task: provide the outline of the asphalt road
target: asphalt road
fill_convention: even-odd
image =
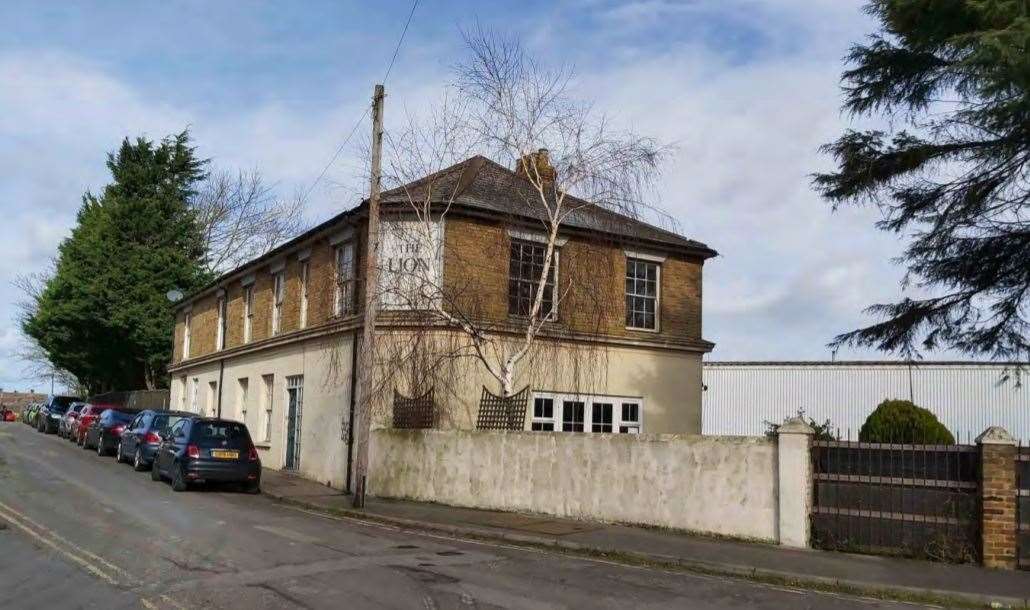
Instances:
[[[913,608],[909,605],[780,588],[739,580],[654,570],[520,549],[401,532],[388,527],[334,519],[283,506],[266,498],[216,489],[174,493],[167,484],[152,482],[149,476],[51,435],[45,436],[20,423],[0,424],[0,608],[166,608],[170,609],[265,608],[829,608]]]

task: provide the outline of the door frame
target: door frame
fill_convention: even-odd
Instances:
[[[304,375],[296,375],[286,376],[284,380],[285,399],[284,418],[283,451],[282,469],[287,471],[294,472],[298,471],[301,463],[301,447],[304,383]],[[290,423],[291,391],[295,393],[297,397],[293,427],[294,435],[292,445],[292,466],[289,462],[291,447],[290,437],[291,427]]]

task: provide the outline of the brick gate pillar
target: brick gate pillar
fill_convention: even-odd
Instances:
[[[812,491],[812,478],[811,441],[815,431],[799,417],[787,418],[777,429],[778,465],[778,540],[781,545],[793,547],[808,547],[810,542]]]
[[[988,429],[975,439],[980,448],[981,476],[980,480],[982,551],[982,562],[985,567],[1011,570],[1016,568],[1017,555],[1016,478],[1016,442],[1006,430],[995,426]]]

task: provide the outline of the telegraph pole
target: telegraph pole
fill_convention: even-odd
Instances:
[[[369,454],[369,440],[372,415],[371,410],[371,394],[375,321],[378,305],[378,290],[379,206],[381,179],[381,155],[383,131],[383,113],[384,85],[378,84],[374,88],[372,119],[371,175],[367,225],[367,243],[365,260],[364,323],[360,351],[355,419],[351,426],[356,426],[355,488],[353,503],[354,508],[364,508],[365,501]]]

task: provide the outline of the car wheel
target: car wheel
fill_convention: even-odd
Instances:
[[[96,446],[96,451],[98,456],[103,456],[106,454],[105,445],[105,440],[102,434],[97,437],[98,438]]]
[[[146,465],[143,459],[142,454],[141,448],[137,446],[133,459],[133,468],[136,472],[140,472],[146,469]]]
[[[260,489],[260,481],[251,481],[244,484],[243,489],[245,493],[250,494],[259,494],[261,490]]]
[[[121,464],[127,461],[123,453],[123,447],[122,442],[120,439],[116,449],[116,462]]]
[[[184,470],[181,464],[173,465],[171,486],[173,491],[180,492],[185,492],[188,488],[183,470]]]
[[[155,460],[151,468],[151,480],[160,482],[162,479],[157,463],[156,456]]]

